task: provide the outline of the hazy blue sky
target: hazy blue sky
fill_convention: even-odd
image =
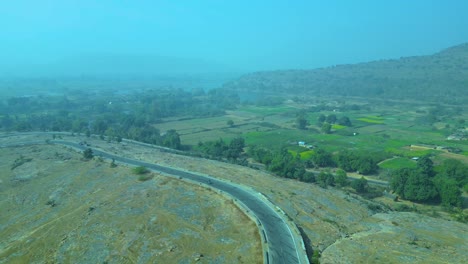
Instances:
[[[464,0],[380,0],[337,0],[309,1],[241,0],[226,1],[204,0],[172,0],[168,1],[146,0],[0,0],[0,64],[6,65],[51,62],[72,56],[80,56],[84,54],[151,54],[182,58],[203,59],[244,71],[295,68],[310,68],[404,56],[430,54],[447,47],[468,41],[468,1]]]

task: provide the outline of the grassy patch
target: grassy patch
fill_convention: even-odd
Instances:
[[[341,125],[337,124],[333,124],[332,127],[332,129],[339,130],[346,128],[346,126]]]
[[[311,158],[314,153],[314,151],[312,150],[308,150],[300,153],[301,160],[307,160]]]
[[[410,168],[416,168],[416,162],[410,159],[406,158],[398,157],[400,158],[395,158],[384,161],[379,164],[379,167],[385,169],[391,169]]]
[[[369,116],[365,117],[357,118],[357,120],[367,123],[374,124],[382,124],[384,123],[383,118],[375,116]]]
[[[289,149],[288,152],[295,157],[299,154],[301,160],[307,160],[311,158],[314,152],[313,150],[309,150],[305,148],[302,148],[306,151],[298,151]]]
[[[296,155],[299,153],[293,150],[288,150],[289,153],[294,157],[298,156]]]
[[[431,149],[423,150],[413,150],[406,148],[398,148],[400,149],[392,148],[387,148],[386,151],[396,155],[405,157],[409,158],[416,157],[420,157],[432,154],[433,155],[437,155],[441,153],[441,151]]]

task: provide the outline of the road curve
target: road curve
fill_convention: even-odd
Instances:
[[[302,241],[295,241],[295,237],[290,228],[285,221],[280,213],[265,202],[265,198],[260,194],[249,190],[238,185],[211,177],[177,169],[114,155],[91,147],[93,151],[94,155],[109,159],[113,159],[117,162],[123,163],[135,166],[143,166],[149,169],[192,181],[208,185],[215,189],[217,189],[230,195],[242,203],[257,217],[258,221],[263,228],[262,232],[262,239],[267,247],[268,251],[265,255],[265,263],[285,263],[289,264],[300,263],[305,263],[307,258],[303,249],[299,247]],[[83,150],[89,147],[63,140],[51,140],[50,143],[68,146],[76,149]],[[16,146],[28,145],[27,143],[23,144],[16,144]],[[35,144],[40,142],[29,142]]]

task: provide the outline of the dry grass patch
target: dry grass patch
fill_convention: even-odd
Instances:
[[[86,162],[80,161],[80,154],[60,146],[40,146],[9,149],[0,149],[1,168],[4,173],[0,175],[0,196],[6,198],[0,200],[2,211],[0,218],[0,238],[0,258],[7,263],[23,263],[51,261],[61,263],[168,263],[193,262],[197,258],[204,262],[238,263],[240,258],[244,263],[262,263],[263,260],[259,234],[255,224],[227,199],[198,185],[189,184],[153,173],[144,173],[153,177],[151,181],[135,182],[135,177],[129,177],[129,169],[123,166],[111,168],[105,163],[96,161]],[[11,163],[20,155],[27,157],[34,150],[34,160],[19,166],[13,170],[3,170],[5,166]],[[35,170],[31,178],[15,180],[17,171],[27,164],[35,164],[23,169]]]

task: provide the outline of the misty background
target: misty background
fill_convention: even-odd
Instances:
[[[441,1],[434,0],[354,1],[273,1],[269,0],[247,1],[217,1],[213,0],[191,1],[176,1],[52,0],[18,0],[0,2],[0,21],[2,37],[0,43],[0,77],[111,75],[149,76],[214,75],[227,77],[253,71],[285,69],[308,69],[327,66],[435,53],[447,47],[468,41],[468,2],[463,0]]]

